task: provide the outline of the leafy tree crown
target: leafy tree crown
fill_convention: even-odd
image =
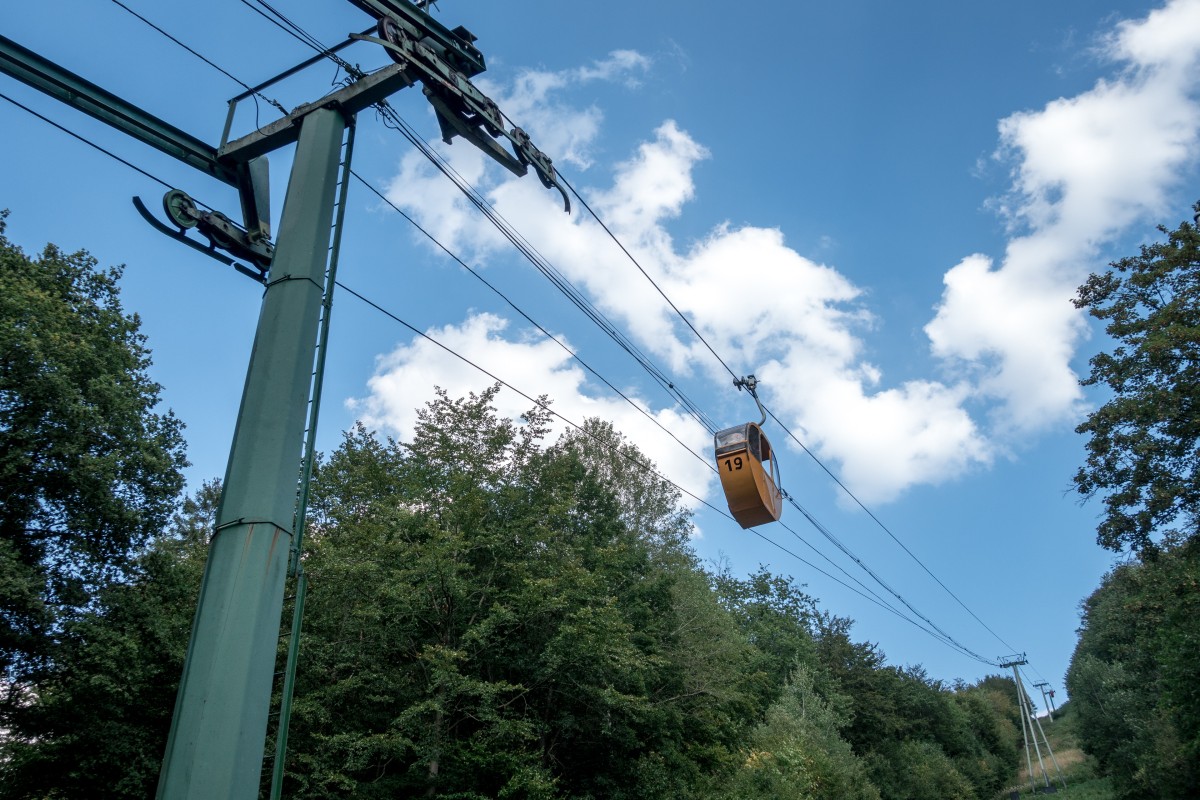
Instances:
[[[1142,246],[1138,255],[1113,262],[1107,272],[1091,275],[1079,289],[1074,304],[1105,324],[1114,346],[1092,357],[1090,374],[1081,382],[1086,386],[1107,386],[1113,396],[1075,429],[1088,437],[1086,462],[1074,476],[1075,489],[1085,497],[1102,495],[1106,511],[1097,531],[1099,544],[1114,551],[1154,549],[1154,536],[1191,538],[1197,530],[1200,495],[1200,234],[1194,224],[1184,222],[1173,232],[1159,226],[1167,240]]]

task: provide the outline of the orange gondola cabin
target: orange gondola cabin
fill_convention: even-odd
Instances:
[[[715,434],[715,453],[722,486],[732,515],[743,528],[749,528],[779,520],[782,512],[783,498],[779,486],[778,468],[769,442],[758,424],[750,422],[720,431]]]

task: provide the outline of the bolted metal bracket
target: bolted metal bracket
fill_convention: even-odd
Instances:
[[[457,135],[470,142],[514,174],[524,177],[531,166],[544,187],[558,190],[564,199],[564,211],[570,212],[570,198],[559,180],[550,158],[533,144],[528,134],[520,127],[505,129],[505,117],[496,103],[477,88],[455,62],[462,63],[453,50],[434,47],[428,31],[413,20],[382,11],[378,17],[377,36],[351,33],[349,38],[378,44],[410,79],[422,81],[424,93],[434,107],[444,141],[449,145]],[[497,141],[500,137],[508,139],[513,152],[509,153]],[[464,30],[455,30],[456,37],[472,36]]]

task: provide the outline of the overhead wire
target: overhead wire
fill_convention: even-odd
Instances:
[[[764,410],[785,432],[852,500],[944,590],[973,618],[994,637],[1008,648],[1015,649],[990,627],[955,593],[886,525],[845,484],[813,451],[809,448],[763,403]],[[693,334],[736,382],[741,378],[729,365],[631,252],[603,219],[560,171],[556,175],[567,187],[578,202],[592,217],[614,243],[658,293]]]
[[[382,118],[401,134],[442,172],[493,225],[554,285],[603,331],[628,353],[698,421],[714,434],[716,427],[703,411],[680,391],[666,373],[659,369],[546,259],[472,186],[429,146],[387,102],[383,101],[377,107]],[[560,177],[571,192],[716,359],[736,381],[738,376],[626,247],[598,214],[560,172]],[[789,497],[791,501],[820,532],[886,590],[965,653],[986,663],[992,663],[959,643],[935,625],[881,578],[810,514]],[[346,63],[329,52],[319,41],[263,0],[253,0],[277,16],[295,31],[293,35],[319,52],[325,53],[342,65]],[[982,625],[995,636],[999,637],[884,525],[890,536],[913,558]],[[780,422],[781,427],[879,524],[883,525],[832,472]]]
[[[404,327],[417,336],[429,342],[546,411],[582,433],[595,439],[583,426],[555,410],[548,404],[514,386],[437,339],[409,323],[338,279],[335,284],[342,290]],[[966,649],[939,632],[927,628],[876,596],[859,590],[766,536],[753,528],[750,532],[790,555],[810,568],[858,595],[903,619],[932,637],[967,655],[989,664],[995,664]],[[680,485],[649,465],[617,450],[610,450],[613,454],[626,458],[639,468],[657,477],[730,522],[736,522],[729,513],[713,505],[702,497]],[[793,532],[802,541],[806,541]]]
[[[528,243],[510,224],[491,209],[490,204],[475,190],[456,173],[452,174],[453,170],[448,164],[442,165],[440,157],[426,145],[421,137],[417,136],[395,111],[385,104],[381,104],[381,113],[393,122],[396,128],[402,132],[409,140],[430,158],[452,182],[462,190],[477,208],[485,214],[509,240],[519,250],[532,262],[555,284],[561,286],[555,278],[556,275],[559,278],[569,287],[570,293],[579,296],[584,302],[587,307],[594,308],[578,291],[555,270],[549,274],[539,266],[539,262],[545,261],[541,254],[536,252]],[[957,650],[969,656],[988,664],[995,664],[963,646],[943,631],[926,616],[922,614],[910,604],[897,592],[885,582],[859,558],[855,555],[823,525],[797,503],[789,495],[788,499],[815,527],[840,550],[854,561],[878,583],[894,596],[911,611],[930,626],[932,630],[927,629],[910,619],[906,617],[896,609],[885,603],[876,595],[872,598],[853,588],[826,572],[806,561],[798,556],[794,556],[838,583],[865,597],[869,600],[907,619],[913,624]],[[679,309],[660,286],[659,286],[615,235],[611,230],[571,185],[567,183],[568,188],[577,198],[580,202],[614,240],[620,248],[646,278],[663,297],[673,309],[714,356],[730,374],[737,378],[736,374],[720,356],[716,351],[704,338],[687,317]],[[309,46],[328,56],[349,72],[352,72],[355,68],[333,54],[317,40],[306,32],[299,26],[294,23],[263,0],[256,0],[254,1],[266,8],[286,23],[288,27],[286,27],[282,24],[276,23],[281,28]],[[173,36],[129,9],[117,0],[113,0],[113,2],[141,19],[157,31],[162,34],[181,47],[195,55],[220,72],[248,90],[248,85],[238,79],[209,60],[185,45]],[[621,396],[633,405],[637,407],[630,399],[614,387],[610,382],[580,359],[576,354],[560,342],[558,343],[591,372],[598,377]],[[603,319],[605,323],[601,323],[598,319],[592,319],[607,333],[611,329],[610,335],[617,334],[613,337],[620,345],[623,335],[608,320],[600,315]],[[169,187],[166,183],[144,171],[127,161],[93,144],[92,146],[104,153],[116,159],[147,176]],[[1,95],[5,99],[43,119],[70,134],[89,144],[91,143],[66,129],[47,119],[41,115],[14,101],[6,96]],[[355,173],[355,176],[376,194],[386,201],[411,223],[416,224],[407,214],[405,214],[377,190]],[[539,329],[543,333],[557,342],[557,338],[552,336],[541,326],[536,323],[526,314],[501,293],[497,292],[503,298],[516,310]],[[465,267],[494,291],[496,291],[494,287],[480,276],[477,272],[469,267],[462,260],[445,250],[457,261]],[[677,487],[708,507],[729,518],[729,515],[715,508],[692,493],[685,490],[677,486]],[[665,373],[658,371],[657,375],[672,389],[676,388]],[[850,578],[848,573],[834,562],[827,558],[829,557],[814,548],[812,549],[819,554],[844,573]],[[936,579],[941,586],[949,592],[950,590],[921,562],[917,559],[930,575]],[[889,530],[888,533],[916,560],[916,556],[895,537]],[[672,434],[673,438],[694,456],[699,457],[698,455]],[[853,496],[836,477],[836,476],[821,464],[821,465],[838,483],[844,489]],[[246,5],[269,19],[271,18],[252,6],[247,0],[240,0]],[[815,457],[788,429],[788,434],[803,448]],[[784,526],[800,540],[810,547],[813,547],[794,531],[786,526]],[[369,303],[364,297],[353,290],[343,287],[353,295]],[[875,521],[882,526],[882,524],[864,505],[863,507]],[[706,424],[702,422],[712,432],[715,428],[710,421]],[[770,414],[786,430],[786,426],[783,425],[773,413]],[[955,599],[966,608],[965,604],[951,592]],[[987,627],[972,611],[971,613],[980,623]],[[554,267],[548,261],[544,264],[551,269]],[[424,334],[414,328],[411,329],[420,335],[425,336]],[[408,327],[412,327],[397,318],[395,319]],[[865,588],[867,587],[858,580],[851,578]],[[416,227],[428,236],[430,235],[418,226]],[[629,353],[639,360],[634,351]],[[761,533],[754,531],[755,534],[763,538]],[[441,244],[434,239],[435,243],[441,246]],[[657,374],[653,371],[651,371],[652,376]],[[699,412],[698,406],[694,409]],[[995,633],[988,628],[989,632]],[[860,500],[858,505],[862,506]],[[493,213],[488,213],[490,209]],[[874,596],[874,591],[870,593]],[[362,74],[360,70],[358,74]],[[580,310],[584,310],[582,306]],[[857,501],[857,497],[853,498]],[[524,396],[528,396],[521,393]]]
[[[741,378],[722,358],[686,315],[682,312],[661,287],[626,247],[598,214],[591,207],[583,197],[566,178],[560,171],[557,176],[567,187],[580,204],[588,211],[605,232],[617,245],[620,249],[668,304],[671,308],[735,381]]]
[[[920,612],[906,599],[898,592],[889,585],[859,557],[851,552],[847,546],[831,534],[826,527],[822,525],[806,510],[800,509],[807,519],[816,526],[819,531],[844,553],[849,557],[865,571],[878,583],[887,591],[897,598],[904,605],[936,629],[939,634],[944,637],[955,647],[961,649],[964,653],[985,663],[992,664],[993,663],[977,653],[964,646],[948,634],[943,631],[939,628],[926,616]],[[489,210],[490,206],[485,202],[480,202],[476,200],[472,193],[465,187],[459,184],[459,181],[446,170],[442,169],[443,173],[447,175],[465,193],[480,210],[484,212],[486,216],[494,222],[495,220]],[[412,132],[407,127],[407,123],[404,123],[404,127],[402,130],[408,140],[423,151],[421,152],[432,152],[419,136]],[[524,248],[510,237],[510,241],[522,251],[529,258],[533,260],[532,256],[525,252]],[[666,296],[649,275],[638,265],[639,268],[647,278],[662,293]],[[662,380],[673,389],[675,384],[670,380],[668,376],[663,375]],[[720,360],[720,358],[713,349],[701,336],[700,338],[714,355]],[[618,243],[626,254],[630,254],[618,240]],[[715,433],[715,426],[709,427],[710,433]],[[729,370],[728,364],[727,366],[723,360],[720,362]],[[434,159],[432,155],[429,156],[437,165],[438,161]],[[692,327],[690,322],[684,317],[685,321],[688,322],[689,327]],[[800,508],[793,499],[793,504]],[[672,302],[672,307],[677,309]],[[575,193],[573,187],[571,192]],[[603,324],[601,329],[605,329]],[[730,374],[734,374],[730,369]]]
[[[478,272],[440,242],[408,215],[396,206],[374,186],[352,171],[353,175],[368,189],[391,206],[434,244],[450,257],[466,269],[502,298],[519,314],[532,324],[548,338],[558,342],[557,338],[552,336],[549,332],[506,296],[484,278]],[[693,451],[672,432],[660,423],[655,418],[634,402],[618,389],[604,376],[589,365],[575,353],[560,343],[562,348],[618,395],[624,399],[658,426],[688,452],[700,460],[706,467],[715,472],[716,471],[710,460],[703,457]],[[900,615],[905,616],[898,612],[869,587],[851,574],[821,551],[806,540],[797,532],[785,524],[781,525],[792,534],[792,535],[835,568],[873,597],[877,604]],[[366,300],[353,290],[347,289],[350,293],[371,305],[386,315],[444,348],[444,346],[417,330],[412,326],[396,317],[370,301]],[[718,509],[706,501],[702,501],[694,494],[685,490],[663,475],[657,475],[703,504],[733,522],[729,514]],[[493,375],[464,358],[465,362],[476,368],[495,379]],[[939,629],[938,633],[949,642],[954,641]],[[513,389],[527,398],[530,396],[515,389]],[[501,381],[506,386],[512,389],[511,385]],[[575,424],[565,418],[563,419],[570,424]],[[804,561],[807,565],[812,566],[810,562]],[[824,574],[829,574],[816,568]],[[453,354],[461,358],[458,353]],[[638,464],[644,468],[645,465]]]
[[[548,339],[554,342],[591,374],[602,382],[612,391],[709,468],[715,470],[710,461],[693,450],[659,420],[621,390],[557,337],[552,334],[496,286],[486,279],[481,273],[444,245],[415,220],[392,201],[376,187],[352,170],[352,175],[366,188],[399,214],[432,243],[500,298]]]
[[[844,484],[838,476],[834,473],[779,419],[777,415],[763,404],[772,420],[815,461],[818,465],[871,519],[881,529],[915,561],[920,567],[974,619],[995,638],[1011,650],[1017,650],[991,628],[914,553]]]
[[[958,642],[915,608],[897,592],[885,583],[856,556],[821,523],[806,510],[798,506],[789,495],[789,500],[795,505],[810,522],[832,542],[889,591],[893,594],[907,607],[933,629],[929,633],[962,653],[985,663],[993,663]],[[532,324],[548,338],[557,342],[558,340],[511,300],[494,286],[456,254],[450,250],[435,237],[427,231],[375,187],[356,173],[351,172],[361,183],[378,197],[390,206],[446,254],[462,266],[504,300],[519,314]],[[560,342],[561,347],[612,390],[640,411],[669,435],[688,452],[699,459],[711,470],[716,471],[711,462],[697,454],[674,434],[659,423],[643,409],[631,400],[618,389],[604,376],[589,365],[575,353]],[[781,523],[782,527],[789,531],[793,536],[803,543],[875,598],[877,604],[904,617],[877,594],[818,549],[809,543],[794,530],[785,524]],[[717,511],[727,518],[731,519],[727,513]],[[414,330],[411,326],[397,319],[397,321]],[[705,502],[706,507],[713,508],[709,503]],[[697,496],[688,491],[689,496]],[[513,388],[510,384],[505,383],[509,388]]]
[[[647,373],[691,416],[711,433],[715,433],[717,427],[698,405],[688,397],[676,383],[627,337],[581,292],[519,233],[483,196],[417,134],[385,99],[376,105],[382,119],[401,134],[442,172],[524,257],[607,335],[640,364]],[[252,0],[278,17],[275,24],[295,38],[332,60],[351,74],[361,76],[362,72],[339,57],[317,39],[264,0]],[[268,16],[248,0],[239,0],[245,5],[260,14]]]
[[[990,660],[961,644],[915,607],[897,591],[893,588],[823,524],[788,494],[787,501],[795,508],[829,541],[839,550],[854,562],[915,615],[916,615],[964,653],[985,663],[996,665],[994,661]]]
[[[162,185],[168,189],[174,188],[169,183],[139,167],[122,157],[86,138],[49,118],[5,94],[0,93],[0,98],[5,100],[55,128],[132,169],[142,175]]]
[[[447,255],[466,269],[486,286],[508,303],[510,307],[533,325],[548,338],[559,343],[563,349],[612,390],[633,406],[670,436],[688,452],[700,460],[711,470],[716,471],[711,461],[700,456],[684,443],[672,432],[660,423],[613,385],[610,381],[562,343],[496,287],[489,282],[473,268],[426,230],[418,223],[396,205],[373,185],[352,171],[353,175],[369,190],[391,207]],[[802,537],[796,531],[785,524],[780,524],[799,540],[871,595],[879,605],[895,613],[899,613],[871,589]],[[891,591],[914,613],[927,623],[936,633],[934,638],[941,638],[952,647],[974,658],[990,663],[985,659],[959,643],[952,637],[940,628],[927,617],[911,606],[906,600],[893,590],[887,587]],[[801,512],[824,534],[844,552],[848,554],[853,560],[869,572],[871,571],[839,541],[831,532],[806,510],[798,507]],[[727,518],[731,519],[727,513],[717,511]],[[397,320],[411,329],[412,327],[401,320]],[[704,502],[709,508],[713,508],[710,503]],[[872,573],[882,584],[884,582]],[[687,493],[695,498],[695,494]]]
[[[434,164],[528,261],[566,297],[624,351],[628,354],[691,416],[712,435],[718,427],[663,369],[659,367],[548,260],[529,243],[484,197],[432,148],[428,145],[394,109],[385,103],[381,107],[381,113],[405,138]]]
[[[253,90],[250,86],[233,75],[144,16],[128,6],[120,0],[110,0],[115,4],[183,49],[218,71],[250,92],[255,101],[257,123],[257,102],[259,97],[285,115],[288,113],[286,108],[277,101],[259,92]]]
[[[240,2],[282,30],[306,45],[328,56],[330,52],[321,42],[284,14],[276,9],[264,0],[240,0]]]
[[[1010,649],[1015,649],[990,627],[919,558],[871,509],[867,507],[823,461],[792,432],[766,404],[762,403],[763,409],[780,427],[870,518],[880,528],[974,619],[995,638]],[[674,312],[720,364],[737,382],[740,377],[728,364],[642,265],[607,224],[560,171],[558,176],[583,208],[588,212],[620,250],[662,297]],[[869,569],[856,556],[850,556],[865,569]]]

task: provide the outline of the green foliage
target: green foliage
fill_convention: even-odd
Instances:
[[[545,448],[546,411],[531,411],[521,426],[496,415],[493,389],[454,401],[443,392],[421,412],[413,442],[382,440],[358,426],[315,470],[305,565],[309,583],[284,788],[286,796],[302,798],[663,798],[894,798],[932,790],[949,797],[981,797],[1010,750],[1012,728],[992,686],[945,688],[917,670],[888,667],[875,646],[851,642],[848,621],[825,615],[792,580],[762,570],[744,579],[703,572],[686,542],[690,521],[675,489],[642,467],[646,459],[607,424],[595,422]],[[108,585],[88,610],[64,624],[59,658],[26,695],[8,741],[0,747],[0,800],[69,796],[143,798],[153,791],[219,491],[209,483],[139,559],[125,583]]]
[[[872,780],[884,798],[939,796],[988,798],[1009,780],[1017,767],[1016,731],[1009,718],[1015,719],[1015,689],[1007,702],[986,683],[952,690],[931,679],[919,668],[902,669],[885,665],[884,655],[871,643],[854,643],[849,636],[850,621],[824,615],[818,621],[817,658],[840,692],[850,699],[850,722],[841,731],[856,753],[866,760]],[[925,790],[942,793],[925,795]]]
[[[169,413],[154,413],[160,387],[148,378],[149,354],[136,315],[125,315],[118,298],[119,269],[100,271],[87,252],[67,254],[49,244],[38,257],[28,257],[4,236],[4,213],[0,213],[0,678],[10,691],[21,691],[22,681],[35,666],[48,664],[54,629],[86,605],[100,586],[124,575],[138,549],[167,522],[182,486],[183,448],[180,423]]]
[[[694,570],[682,543],[686,519],[673,494],[611,455],[608,446],[645,460],[609,428],[596,423],[547,451],[539,447],[547,412],[531,411],[522,427],[497,417],[491,403],[496,389],[455,401],[442,394],[421,413],[413,443],[382,442],[359,428],[316,472],[312,496],[319,513],[306,566],[311,583],[304,629],[304,670],[297,693],[288,779],[294,791],[313,797],[428,795],[443,797],[682,797],[734,767],[741,735],[756,711],[739,686],[751,651]]]
[[[811,668],[802,667],[796,670],[777,702],[770,707],[764,721],[750,734],[747,758],[731,784],[727,796],[732,800],[750,800],[754,798],[777,800],[880,800],[879,791],[870,781],[865,764],[839,734],[846,721],[834,704],[824,699],[816,688],[816,679]]]
[[[885,800],[907,800],[911,798],[941,798],[945,800],[973,800],[980,797],[970,783],[958,770],[951,759],[935,743],[925,740],[904,740],[890,743],[868,755],[871,775]]]
[[[988,686],[986,682],[1000,678],[986,679],[973,687],[960,687],[951,697],[965,715],[971,744],[964,748],[959,748],[955,760],[956,767],[972,783],[981,799],[990,796],[1010,781],[1020,759],[1020,726],[1019,711],[1015,699],[1015,686],[1010,679],[1002,679],[1009,685],[1006,695]]]
[[[1115,568],[1084,603],[1080,637],[1066,678],[1072,707],[1079,720],[1081,745],[1096,758],[1101,772],[1111,777],[1118,797],[1163,798],[1194,796],[1200,793],[1200,647],[1195,631],[1200,609],[1200,543],[1193,540]]]
[[[615,496],[622,522],[645,538],[660,542],[667,548],[679,548],[686,543],[692,529],[691,515],[680,503],[682,495],[677,487],[657,474],[652,463],[608,422],[593,418],[586,419],[580,429],[569,429],[554,446],[554,451],[563,454],[570,453],[581,462],[589,474]]]
[[[813,632],[819,615],[815,600],[794,584],[791,577],[773,575],[761,565],[759,570],[745,579],[738,579],[724,566],[712,576],[713,589],[721,599],[721,603],[733,616],[743,634],[757,651],[757,673],[764,706],[774,701],[787,683],[797,664],[814,665],[816,657]]]
[[[1074,475],[1075,488],[1086,497],[1104,493],[1105,515],[1097,530],[1100,545],[1118,552],[1126,547],[1139,551],[1153,547],[1153,536],[1176,527],[1178,535],[1194,536],[1200,523],[1200,371],[1200,231],[1185,221],[1174,231],[1158,228],[1168,240],[1143,246],[1139,255],[1113,262],[1108,273],[1092,275],[1080,289],[1074,304],[1106,323],[1106,331],[1116,344],[1112,351],[1099,353],[1091,361],[1091,373],[1082,384],[1107,386],[1114,396],[1079,425],[1076,432],[1088,435],[1086,464]]]
[[[9,720],[9,735],[0,745],[0,798],[88,797],[99,800],[144,798],[151,794],[156,783],[207,550],[206,544],[219,493],[216,484],[206,484],[175,519],[170,535],[159,538],[134,562],[127,582],[103,587],[91,608],[65,624],[52,666],[41,673]]]

